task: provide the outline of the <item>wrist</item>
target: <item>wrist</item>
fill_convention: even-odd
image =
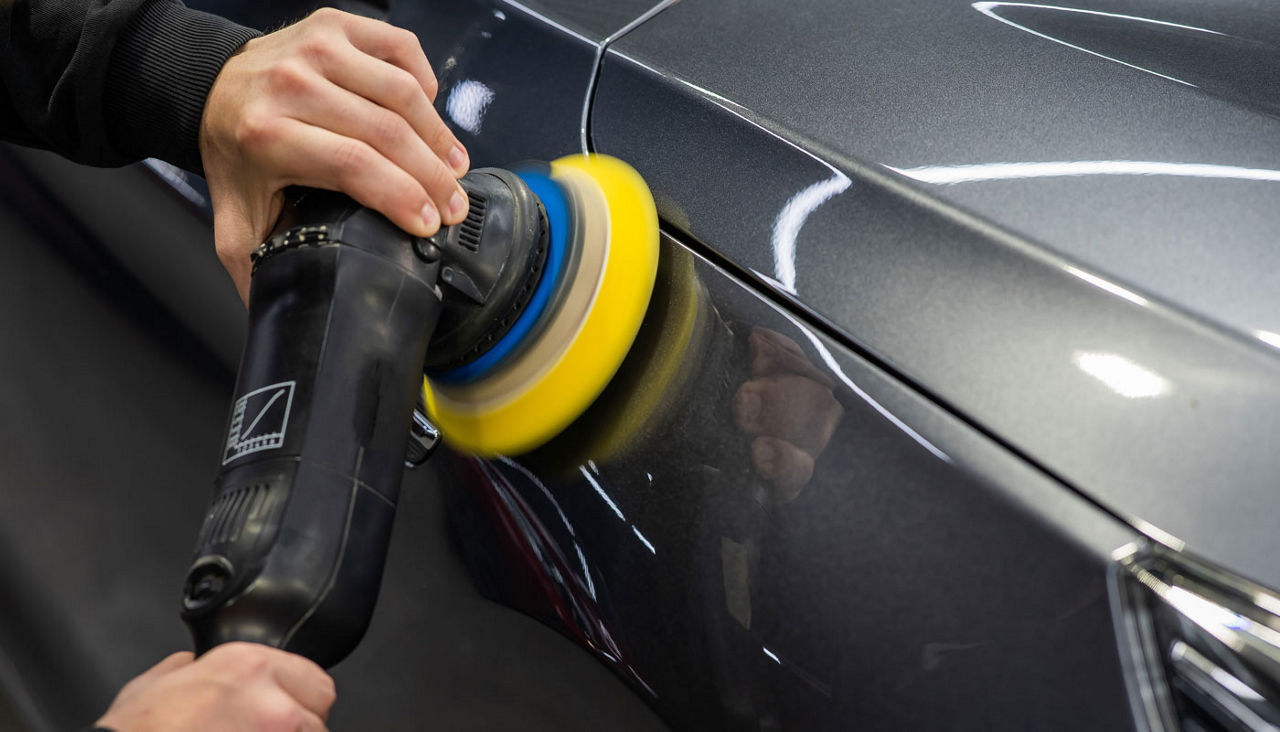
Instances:
[[[113,144],[134,157],[157,157],[196,173],[202,174],[199,135],[206,102],[215,81],[226,61],[258,32],[213,15],[194,10],[168,0],[154,0],[139,12],[115,49],[110,61],[104,110]]]

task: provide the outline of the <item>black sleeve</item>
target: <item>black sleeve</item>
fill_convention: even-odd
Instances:
[[[50,149],[76,161],[96,165],[120,165],[147,157],[156,157],[196,173],[201,173],[198,140],[199,125],[208,91],[225,61],[258,32],[169,0],[0,0],[0,136],[14,142]]]

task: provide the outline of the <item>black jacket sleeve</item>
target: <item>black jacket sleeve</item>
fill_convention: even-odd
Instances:
[[[188,8],[173,0],[0,0],[0,137],[19,143],[49,149],[79,162],[102,166],[120,165],[147,157],[159,158],[196,173],[202,173],[198,147],[199,124],[208,92],[224,62],[257,32],[221,18]]]

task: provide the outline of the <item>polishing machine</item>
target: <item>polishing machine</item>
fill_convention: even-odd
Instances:
[[[339,194],[309,189],[291,197],[272,237],[254,253],[248,333],[214,490],[184,587],[181,611],[200,653],[228,641],[253,641],[300,653],[327,667],[347,656],[365,632],[378,594],[416,404],[420,402],[446,442],[462,452],[483,456],[520,454],[546,443],[586,410],[621,365],[645,315],[657,270],[658,234],[655,206],[645,183],[626,163],[603,156],[572,156],[551,163],[472,171],[460,181],[471,202],[467,219],[426,239],[410,236],[373,211]]]

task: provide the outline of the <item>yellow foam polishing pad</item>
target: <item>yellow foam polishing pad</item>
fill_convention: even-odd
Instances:
[[[654,285],[658,259],[658,223],[653,199],[643,179],[628,164],[605,155],[569,156],[551,163],[551,176],[566,192],[576,221],[569,245],[583,247],[578,266],[564,275],[576,279],[568,283],[567,296],[553,304],[518,357],[475,382],[462,385],[424,381],[424,397],[429,417],[453,448],[481,456],[512,455],[535,449],[556,436],[590,406],[619,368],[635,338],[645,314]]]

